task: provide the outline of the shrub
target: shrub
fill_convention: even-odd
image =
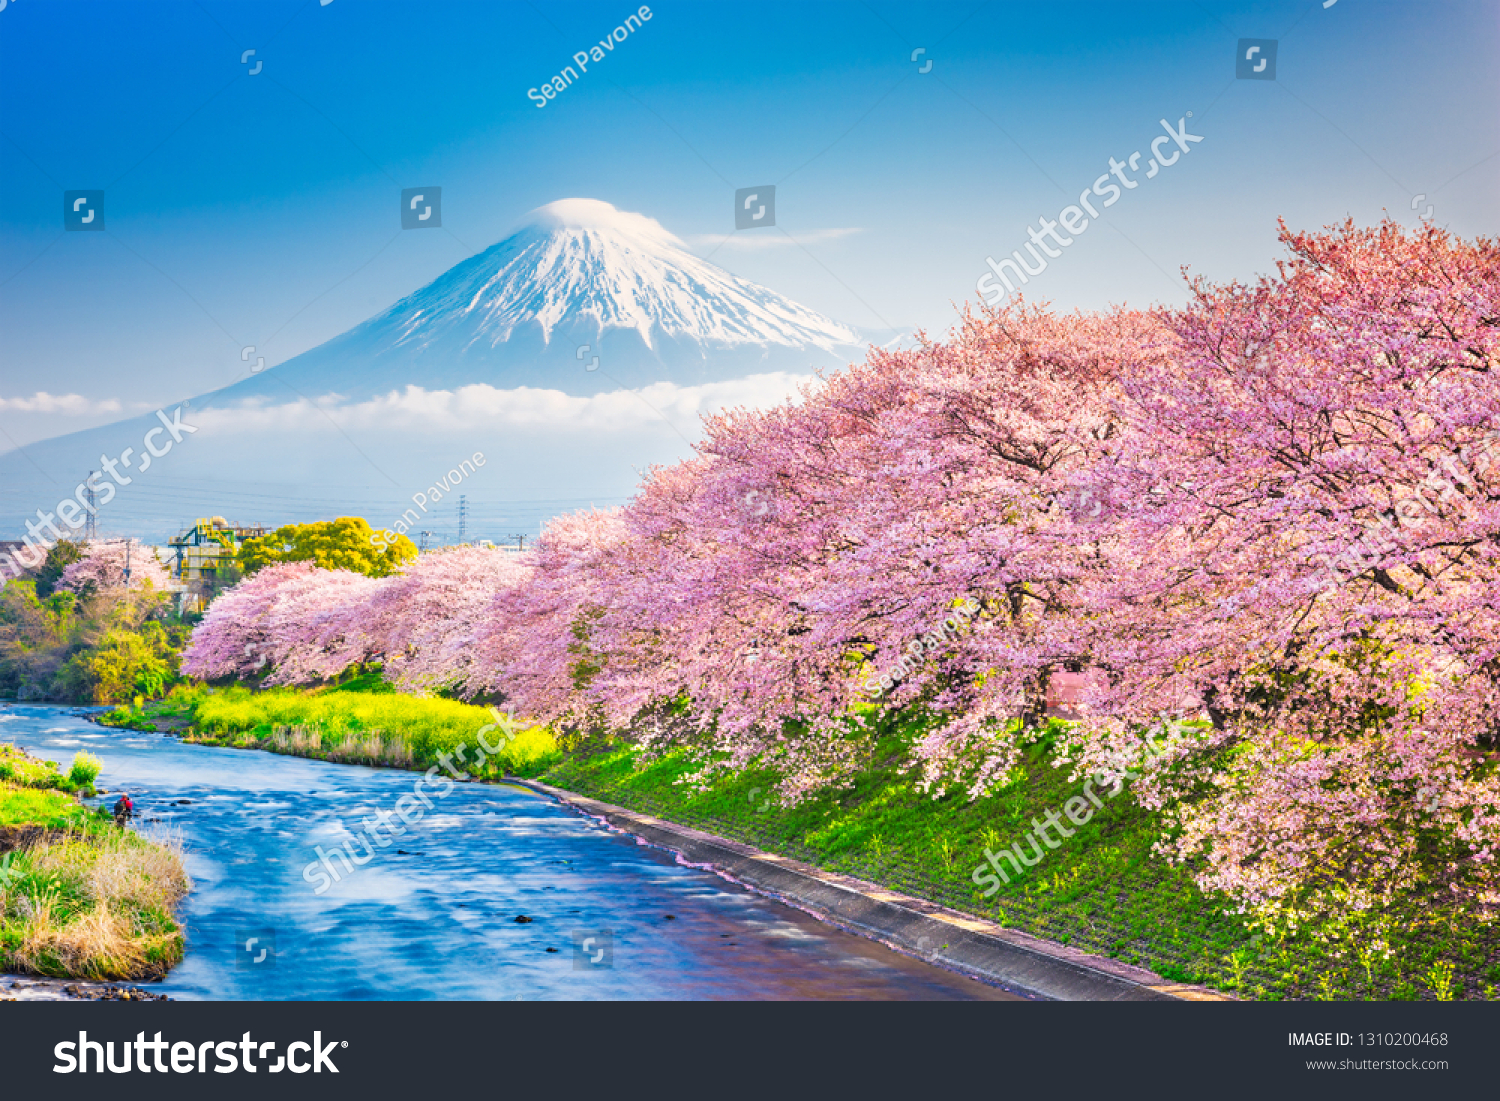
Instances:
[[[102,771],[103,763],[101,759],[95,755],[86,751],[80,751],[75,756],[71,764],[68,775],[69,782],[77,788],[89,788]]]
[[[170,639],[160,623],[148,621],[136,631],[116,630],[108,632],[95,650],[79,654],[73,661],[85,690],[97,704],[129,702],[135,696],[152,697],[160,696],[176,677],[176,656]]]

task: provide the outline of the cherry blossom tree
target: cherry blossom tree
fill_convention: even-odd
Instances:
[[[550,520],[530,551],[518,557],[525,576],[497,591],[487,614],[479,618],[473,636],[474,651],[465,686],[471,693],[488,692],[503,695],[522,711],[545,721],[573,725],[591,722],[588,690],[602,660],[590,627],[605,605],[600,583],[623,553],[630,554],[619,510],[591,511]]]
[[[966,317],[950,343],[929,340],[911,352],[876,352],[865,362],[807,389],[798,401],[764,413],[734,410],[708,420],[697,458],[651,473],[637,498],[620,513],[552,525],[538,544],[536,573],[500,607],[485,661],[487,687],[507,689],[542,718],[593,711],[605,722],[657,740],[664,705],[688,708],[674,734],[724,753],[720,768],[772,760],[785,776],[788,797],[849,775],[876,738],[869,687],[898,662],[907,672],[880,693],[874,711],[897,711],[920,699],[930,705],[936,725],[920,752],[934,784],[958,772],[975,791],[998,780],[1016,761],[1007,723],[1041,710],[1052,646],[1045,639],[1080,555],[1064,555],[1043,535],[1078,511],[1075,472],[1112,437],[1108,398],[1120,365],[1136,353],[1151,322],[1137,314],[1058,318],[1042,309],[1013,306],[997,313]],[[972,616],[982,607],[986,626],[975,631]]]
[[[182,671],[189,676],[211,679],[264,675],[268,664],[274,665],[279,655],[272,649],[268,618],[271,611],[291,583],[319,577],[312,563],[296,562],[269,566],[236,584],[216,598],[195,630],[182,658]]]
[[[482,546],[464,546],[425,553],[377,589],[345,630],[361,631],[375,641],[383,657],[386,677],[403,690],[417,692],[469,684],[478,678],[479,642],[492,620],[490,608],[503,595],[527,580],[531,572],[526,556]]]
[[[343,570],[321,570],[305,562],[270,565],[234,586],[213,603],[184,654],[182,668],[188,675],[213,678],[265,675],[268,684],[308,683],[326,679],[380,654],[379,642],[361,629],[364,610],[384,581]]]
[[[148,588],[161,593],[171,584],[171,576],[158,559],[154,549],[135,540],[109,540],[88,542],[81,558],[67,566],[55,588],[76,592],[116,590],[137,590]],[[128,583],[125,574],[127,567],[130,572]]]
[[[1074,738],[1082,764],[1119,770],[1142,757],[1142,733],[1160,716],[1207,715],[1212,726],[1151,767],[1137,793],[1148,805],[1168,806],[1205,781],[1219,794],[1180,809],[1186,828],[1174,851],[1210,861],[1203,883],[1235,893],[1271,924],[1294,924],[1374,905],[1391,890],[1442,891],[1494,911],[1497,786],[1489,764],[1496,750],[1500,692],[1500,393],[1493,381],[1500,344],[1500,252],[1494,242],[1463,243],[1432,227],[1412,234],[1389,222],[1374,228],[1281,236],[1292,254],[1275,275],[1251,285],[1198,286],[1189,307],[1161,314],[1179,350],[1128,378],[1120,408],[1126,436],[1114,456],[1089,468],[1089,490],[1112,505],[1107,521],[1114,549],[1085,588],[1078,627],[1091,664],[1106,673]],[[1446,859],[1413,862],[1427,842],[1442,844]]]
[[[1064,315],[1021,301],[963,312],[953,332],[819,378],[782,407],[709,416],[694,457],[650,472],[628,506],[555,519],[524,557],[473,548],[425,556],[382,580],[304,566],[271,566],[219,599],[196,635],[184,668],[199,676],[243,675],[268,662],[275,683],[313,681],[377,657],[402,689],[498,694],[537,721],[614,729],[648,747],[688,745],[710,769],[775,768],[786,801],[848,780],[889,732],[911,732],[910,763],[931,792],[986,793],[1009,780],[1061,682],[1078,710],[1060,745],[1062,764],[1129,780],[1134,797],[1166,818],[1162,850],[1269,927],[1340,931],[1350,919],[1417,898],[1450,897],[1485,915],[1500,909],[1494,854],[1500,830],[1500,448],[1500,245],[1386,224],[1280,235],[1289,258],[1253,284],[1196,282],[1183,308]]]

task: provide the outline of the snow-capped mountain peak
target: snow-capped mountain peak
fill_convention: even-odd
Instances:
[[[554,201],[531,211],[517,227],[517,231],[529,227],[548,232],[559,230],[597,230],[637,236],[683,247],[683,242],[650,217],[632,212],[618,210],[611,203],[593,199],[574,198]]]
[[[618,210],[609,203],[590,199],[564,199],[533,210],[510,236],[450,271],[368,324],[398,328],[400,344],[460,341],[466,349],[509,341],[518,328],[535,322],[548,345],[560,329],[572,333],[580,321],[598,337],[610,328],[635,330],[647,348],[656,348],[662,336],[696,341],[708,347],[756,344],[817,347],[826,351],[860,342],[853,330],[692,255],[678,238],[647,216]]]
[[[296,486],[340,464],[393,485],[421,485],[463,448],[493,456],[508,498],[569,496],[560,486],[597,484],[601,470],[628,471],[631,486],[639,462],[666,460],[691,428],[694,417],[721,401],[780,401],[814,368],[834,369],[865,356],[866,346],[857,332],[696,256],[656,220],[591,199],[566,199],[535,209],[503,240],[455,266],[362,324],[286,361],[191,401],[191,422],[204,427],[178,477],[253,477]],[[69,485],[93,468],[93,456],[117,453],[157,425],[152,415],[46,442],[0,458],[0,482],[27,489],[28,499],[55,492],[36,476]],[[645,451],[619,444],[646,413],[658,436]],[[218,511],[217,488],[206,481],[193,507]]]
[[[664,382],[689,386],[771,372],[807,373],[813,367],[835,367],[864,356],[864,344],[858,332],[691,254],[681,240],[651,218],[595,199],[571,198],[533,209],[502,241],[465,260],[364,323],[268,371],[218,393],[218,400],[281,400],[288,387],[302,395],[336,394],[355,401],[412,386],[451,390],[473,383],[505,390],[523,386],[587,394]]]

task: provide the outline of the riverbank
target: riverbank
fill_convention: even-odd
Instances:
[[[1199,892],[1186,868],[1168,864],[1152,851],[1162,827],[1158,817],[1124,798],[1105,802],[1091,821],[1018,874],[1004,863],[1008,879],[988,899],[972,876],[988,866],[985,849],[1000,849],[1080,792],[1042,740],[1031,747],[1021,777],[998,793],[970,802],[956,796],[933,800],[904,772],[894,744],[883,760],[862,771],[851,790],[817,795],[793,808],[781,808],[768,796],[776,777],[752,772],[696,783],[697,764],[680,751],[649,759],[629,746],[568,760],[544,774],[544,781],[563,789],[909,895],[1045,942],[1060,952],[1076,950],[1156,974],[1171,983],[1199,986],[1251,1000],[1496,1000],[1500,974],[1500,931],[1438,906],[1412,915],[1406,931],[1384,943],[1324,943],[1312,936],[1275,942],[1259,936],[1218,900]]]
[[[500,750],[486,753],[482,764],[467,755],[475,751],[477,731],[494,726],[501,713],[455,700],[398,694],[375,675],[363,676],[337,686],[311,691],[280,687],[256,691],[240,686],[211,691],[200,686],[177,687],[163,700],[140,707],[119,707],[97,717],[103,725],[173,733],[192,743],[251,749],[366,766],[424,770],[443,763],[481,779],[498,780],[508,775],[538,776],[563,758],[551,732],[544,727],[517,729],[509,739],[497,734],[489,743],[505,742]]]
[[[709,867],[735,882],[810,913],[823,922],[857,934],[928,962],[1032,998],[1073,1001],[1227,1000],[1225,996],[1191,984],[1172,983],[1147,970],[1048,942],[918,898],[660,819],[652,818],[533,780],[524,784],[649,844],[670,850],[692,866]]]
[[[1054,767],[1041,747],[1029,759],[1024,777],[997,795],[970,802],[958,796],[936,800],[920,792],[893,760],[864,770],[851,791],[820,794],[792,808],[781,808],[770,796],[775,777],[764,773],[717,777],[706,786],[693,781],[697,766],[682,752],[648,760],[632,748],[623,747],[561,763],[542,778],[561,789],[723,838],[806,866],[922,900],[934,909],[969,916],[975,926],[1023,938],[1059,960],[1087,955],[1103,970],[1116,966],[1135,986],[1203,987],[1241,998],[1277,997],[1248,965],[1235,974],[1236,951],[1244,962],[1254,934],[1200,894],[1185,871],[1150,859],[1157,824],[1124,799],[1105,804],[1094,819],[1034,866],[1017,872],[1003,864],[1008,877],[988,899],[972,877],[992,871],[983,852],[1002,848],[1030,828],[1030,820],[1073,796],[1065,771]]]
[[[106,811],[89,809],[64,787],[81,785],[49,763],[30,756],[10,743],[0,743],[0,971],[68,979],[137,981],[160,979],[183,958],[184,938],[174,910],[190,887],[178,846],[117,828]]]
[[[0,1001],[52,1002],[65,1001],[124,1001],[139,1002],[172,1000],[165,995],[153,993],[134,986],[123,986],[111,983],[44,978],[34,978],[0,973]]]
[[[1406,930],[1384,943],[1326,944],[1311,936],[1272,942],[1255,933],[1220,900],[1203,895],[1186,868],[1169,864],[1152,851],[1163,829],[1158,817],[1125,798],[1103,800],[1088,823],[1050,838],[1030,866],[998,865],[1007,873],[1002,883],[984,853],[1003,849],[1084,792],[1057,766],[1046,738],[1033,744],[1017,781],[991,796],[970,802],[959,796],[933,800],[903,769],[902,743],[894,737],[845,791],[818,795],[790,809],[770,798],[777,777],[764,771],[698,778],[698,765],[680,750],[652,758],[619,743],[563,753],[544,731],[534,733],[547,747],[508,771],[562,790],[906,896],[1042,943],[1058,954],[1081,953],[1160,977],[1165,983],[1210,988],[1241,999],[1494,1000],[1500,977],[1500,933],[1440,904],[1412,914]],[[293,704],[247,693],[238,702],[242,732],[188,733],[188,737],[285,752],[269,719],[272,710]],[[180,701],[138,713],[124,711],[115,721],[166,725],[192,723],[192,709]],[[450,740],[469,738],[491,713],[473,707],[460,714]],[[303,692],[302,699],[321,698],[332,711],[358,703]],[[426,764],[370,757],[357,762],[428,768]],[[468,707],[448,700],[413,700],[416,706]]]
[[[516,783],[427,782],[430,807],[417,819],[412,793],[420,772],[351,766],[292,755],[188,744],[179,737],[102,727],[77,712],[22,706],[0,712],[8,736],[64,768],[81,746],[106,759],[111,789],[130,791],[147,822],[155,818],[181,835],[194,885],[180,912],[188,943],[185,961],[149,990],[182,1001],[928,1001],[1012,1000],[1018,996],[850,933],[759,893],[730,886],[710,870],[691,866]],[[342,881],[320,894],[307,864],[336,869]],[[383,819],[371,853],[354,835]],[[609,946],[602,961],[583,941]],[[353,868],[333,855],[342,848]]]

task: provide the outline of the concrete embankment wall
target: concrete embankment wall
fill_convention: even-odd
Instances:
[[[1147,970],[1059,945],[920,899],[696,830],[605,803],[533,780],[513,780],[645,841],[677,853],[687,862],[711,869],[758,892],[802,909],[825,921],[925,961],[1038,999],[1120,1001],[1231,1000],[1206,988],[1170,982]]]

